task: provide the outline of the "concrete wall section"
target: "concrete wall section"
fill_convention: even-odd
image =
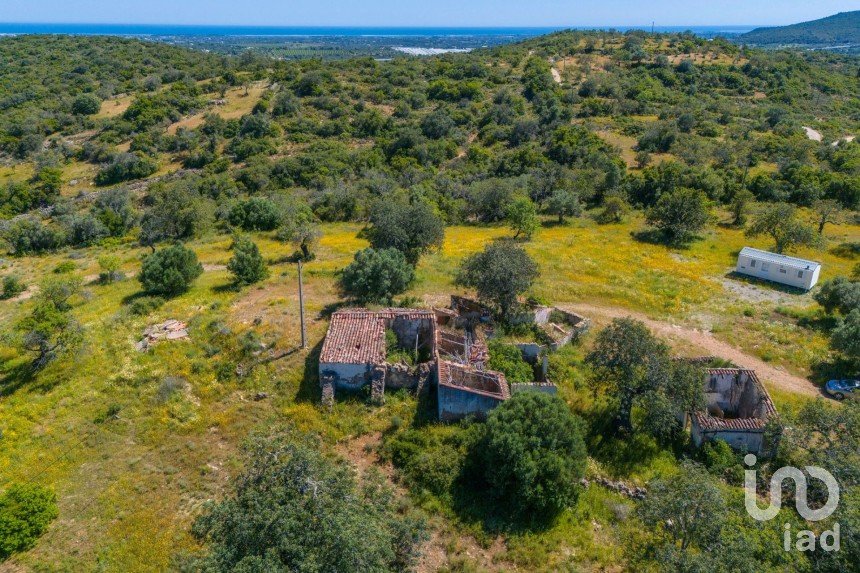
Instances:
[[[464,389],[439,384],[438,389],[438,413],[440,421],[456,421],[471,415],[484,418],[488,412],[502,403],[502,399],[468,391]]]
[[[335,388],[339,390],[356,391],[369,382],[369,376],[372,365],[366,364],[321,363],[320,364],[320,379],[322,379],[328,374],[335,376]]]

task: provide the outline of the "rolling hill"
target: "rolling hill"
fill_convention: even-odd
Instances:
[[[780,27],[759,28],[740,36],[740,40],[748,44],[764,46],[773,45],[804,45],[815,46],[838,45],[860,45],[860,11],[841,13],[818,20]]]

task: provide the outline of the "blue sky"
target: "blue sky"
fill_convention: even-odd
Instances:
[[[0,22],[178,24],[264,25],[283,26],[317,25],[322,26],[612,26],[647,25],[654,21],[660,26],[695,25],[780,25],[823,17],[837,12],[860,9],[860,0],[517,0],[0,0]]]

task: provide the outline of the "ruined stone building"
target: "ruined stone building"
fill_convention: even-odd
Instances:
[[[707,410],[693,413],[691,417],[691,435],[695,444],[700,447],[704,442],[717,439],[725,441],[736,450],[760,455],[764,447],[764,431],[769,418],[777,413],[770,396],[753,370],[734,368],[707,369],[705,379],[705,393],[707,400]]]
[[[387,309],[379,311],[349,309],[334,312],[320,356],[319,373],[324,403],[332,403],[336,391],[355,391],[370,384],[372,400],[381,402],[386,389],[408,389],[423,393],[434,382],[438,387],[438,415],[441,420],[457,420],[471,415],[482,416],[511,396],[504,374],[483,369],[489,354],[482,340],[474,340],[472,334],[442,327],[439,322],[447,323],[458,316],[444,311],[405,309]],[[386,331],[394,332],[398,347],[420,357],[415,366],[388,362]]]

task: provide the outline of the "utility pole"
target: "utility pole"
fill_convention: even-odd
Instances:
[[[298,259],[298,274],[299,296],[301,331],[301,348],[305,349],[307,345],[306,340],[306,332],[304,311],[303,294],[302,265],[302,260]]]

